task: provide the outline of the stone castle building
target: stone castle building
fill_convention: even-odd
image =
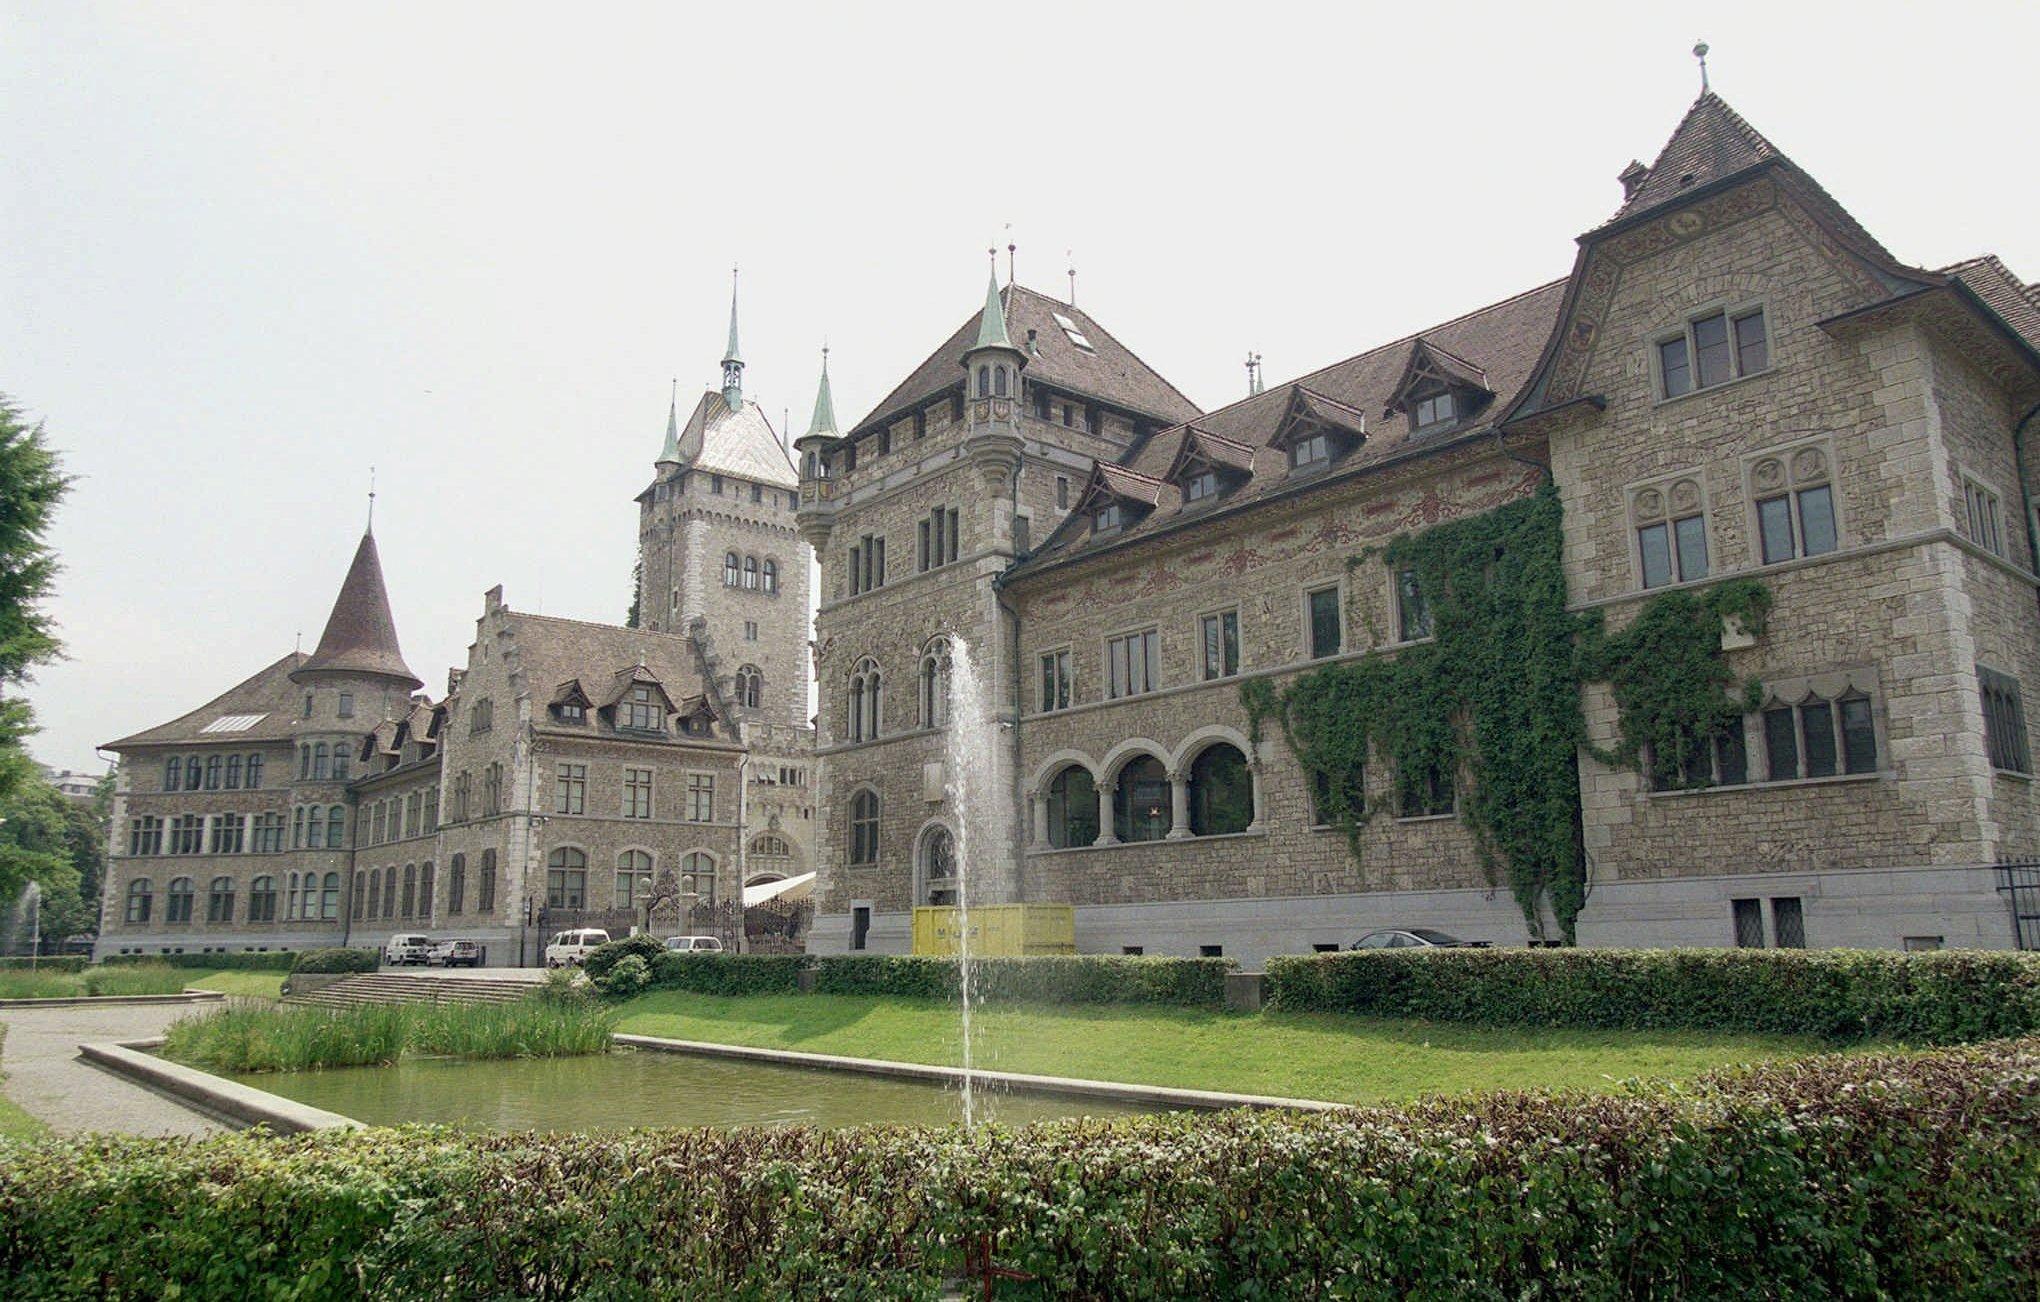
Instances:
[[[972,865],[972,899],[1073,904],[1079,950],[1239,956],[1342,947],[1374,928],[1432,926],[1503,944],[1556,935],[1548,901],[1532,919],[1484,865],[1460,770],[1398,773],[1377,754],[1355,778],[1366,813],[1351,846],[1281,734],[1249,719],[1241,682],[1289,683],[1321,665],[1401,655],[1433,640],[1429,595],[1383,559],[1388,542],[1553,488],[1561,505],[1567,601],[1621,631],[1657,596],[1752,576],[1773,599],[1761,637],[1724,623],[1725,664],[1756,689],[1755,707],[1663,783],[1596,758],[1616,746],[1619,714],[1605,683],[1584,688],[1577,838],[1587,878],[1576,934],[1587,945],[2012,946],[2023,933],[2000,865],[2040,857],[2023,683],[2040,677],[2039,562],[2025,441],[2040,403],[2040,292],[1988,256],[1934,271],[1902,263],[1813,180],[1710,92],[1696,102],[1653,164],[1625,168],[1620,210],[1580,238],[1572,274],[1204,413],[1075,306],[1009,283],[862,421],[841,432],[823,406],[802,440],[799,527],[820,556],[818,950],[906,949],[912,907],[954,898],[956,821],[943,774],[949,639],[959,637],[993,686],[996,749],[1010,776],[1012,837]]]
[[[639,584],[632,628],[513,611],[499,587],[486,594],[465,666],[449,671],[444,697],[433,701],[402,658],[373,533],[364,534],[316,650],[285,656],[183,717],[108,744],[120,757],[99,953],[203,952],[382,944],[396,932],[481,940],[492,965],[538,962],[548,934],[572,926],[717,932],[734,944],[743,924],[743,894],[811,872],[813,735],[806,717],[808,555],[794,528],[798,482],[784,446],[756,402],[744,398],[734,305],[722,388],[704,394],[683,429],[675,400],[652,483],[639,497]]]

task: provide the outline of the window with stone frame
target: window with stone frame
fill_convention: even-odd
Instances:
[[[475,702],[471,709],[470,718],[470,735],[484,733],[492,730],[493,712],[493,704],[491,699],[483,699]]]
[[[1768,370],[1768,329],[1762,306],[1747,306],[1730,310],[1716,309],[1689,319],[1680,330],[1660,337],[1654,345],[1661,396],[1667,400]]]
[[[638,686],[632,688],[627,702],[624,727],[641,732],[663,732],[664,706],[650,686]]]
[[[875,660],[867,657],[860,660],[850,678],[845,723],[845,737],[852,742],[876,739],[882,735],[884,702],[882,674]]]
[[[448,902],[447,912],[451,915],[464,913],[466,885],[466,858],[464,854],[457,853],[450,857],[447,898]]]
[[[916,523],[917,571],[924,572],[952,564],[960,558],[960,513],[957,507],[935,507],[927,517]]]
[[[1398,641],[1407,643],[1428,639],[1434,635],[1432,614],[1427,595],[1423,591],[1418,573],[1415,569],[1403,569],[1395,573],[1393,593]]]
[[[586,764],[561,763],[556,766],[554,813],[564,815],[585,813],[585,802],[587,778],[587,768]]]
[[[1880,741],[1877,731],[1875,704],[1877,689],[1875,670],[1856,669],[1766,683],[1764,702],[1754,721],[1764,752],[1764,781],[1775,782],[1877,773],[1880,765]]]
[[[1672,748],[1647,747],[1644,757],[1646,773],[1653,791],[1690,790],[1743,785],[1750,781],[1746,719],[1739,717],[1714,732],[1687,736]]]
[[[151,918],[153,899],[153,889],[151,878],[141,877],[129,881],[125,902],[125,919],[128,924],[148,923]]]
[[[1825,440],[1754,455],[1747,463],[1759,563],[1767,565],[1833,552],[1839,544],[1839,524],[1832,475],[1832,452]]]
[[[481,786],[481,802],[483,815],[489,817],[497,816],[502,812],[504,791],[504,766],[499,762],[493,762],[484,769]]]
[[[1080,764],[1070,764],[1058,771],[1047,785],[1044,794],[1048,844],[1055,848],[1086,847],[1096,842],[1099,832],[1099,808],[1095,782],[1089,770]]]
[[[221,789],[225,757],[215,754],[206,757],[205,766],[204,789],[209,791]]]
[[[330,806],[327,825],[326,848],[333,849],[343,848],[346,822],[344,807],[340,805]]]
[[[255,816],[252,829],[252,852],[257,853],[280,853],[285,847],[284,842],[285,828],[283,815],[279,812],[269,812]]]
[[[946,641],[939,641],[930,646],[921,659],[917,682],[919,723],[925,729],[945,726],[949,717],[951,663]]]
[[[1109,638],[1105,646],[1107,666],[1107,699],[1117,699],[1151,692],[1159,687],[1159,643],[1157,629],[1149,628]]]
[[[694,822],[711,822],[714,818],[715,777],[711,774],[695,773],[687,776],[686,802],[686,820]]]
[[[1687,475],[1633,488],[1630,494],[1630,518],[1635,541],[1635,558],[1640,586],[1649,588],[1704,579],[1711,572],[1704,490],[1698,475]]]
[[[1306,621],[1307,656],[1313,660],[1339,655],[1343,650],[1344,617],[1341,587],[1336,583],[1308,590],[1304,598]]]
[[[576,847],[560,847],[549,852],[547,867],[547,908],[579,910],[586,907],[586,873],[587,861],[585,852]]]
[[[627,766],[623,771],[622,802],[622,813],[625,818],[647,820],[653,818],[653,769]]]
[[[1998,495],[1975,478],[1965,475],[1963,479],[1967,533],[1971,541],[1996,555],[2008,556],[2001,509]]]
[[[853,796],[850,807],[850,863],[854,865],[872,865],[878,861],[880,806],[878,794],[870,789],[862,789]]]
[[[1168,771],[1162,760],[1152,755],[1139,755],[1127,761],[1118,771],[1113,791],[1114,833],[1117,840],[1128,843],[1164,840],[1173,826],[1173,796]]]
[[[271,922],[275,921],[277,892],[274,877],[266,873],[255,877],[250,883],[246,921],[251,922]]]
[[[194,891],[193,880],[186,875],[171,879],[166,890],[165,923],[190,923],[193,917]]]
[[[484,914],[494,913],[496,903],[496,851],[492,849],[483,850],[477,883],[477,911]]]
[[[171,855],[188,855],[202,853],[203,847],[204,817],[194,814],[179,815],[171,824]]]
[[[246,819],[244,815],[233,813],[213,815],[209,852],[214,855],[243,853],[245,841]]]
[[[163,827],[161,819],[151,814],[131,819],[128,849],[129,856],[156,856],[162,854],[163,842]]]
[[[1455,775],[1449,762],[1401,768],[1397,771],[1398,818],[1442,817],[1454,813],[1456,808],[1456,788]]]
[[[1040,653],[1040,710],[1045,713],[1069,708],[1072,701],[1072,652],[1067,647]]]
[[[633,849],[620,852],[617,863],[614,893],[614,907],[619,910],[628,910],[645,907],[651,901],[653,888],[653,858],[647,851]]]
[[[227,876],[215,876],[209,882],[206,916],[207,923],[232,923],[234,911],[234,880]]]
[[[245,775],[245,788],[251,790],[261,789],[262,784],[263,756],[259,753],[250,753],[246,758]]]
[[[2011,676],[1978,664],[1977,670],[1983,708],[1987,754],[1994,769],[2024,774],[2032,771],[2029,742],[2019,681]]]
[[[1234,608],[1201,615],[1199,621],[1200,665],[1202,680],[1209,681],[1231,677],[1238,673],[1240,666],[1239,612]]]

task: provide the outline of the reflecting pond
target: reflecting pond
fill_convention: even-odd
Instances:
[[[372,1124],[441,1123],[476,1129],[582,1131],[645,1126],[814,1125],[828,1127],[881,1123],[944,1124],[961,1120],[960,1098],[954,1089],[931,1083],[659,1052],[622,1051],[579,1057],[474,1061],[406,1059],[394,1066],[235,1075],[244,1084]],[[1010,1124],[1063,1117],[1129,1115],[1150,1109],[1104,1101],[1002,1092],[978,1086],[979,1117]]]

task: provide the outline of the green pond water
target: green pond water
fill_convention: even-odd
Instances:
[[[439,1123],[484,1130],[586,1131],[651,1126],[845,1126],[876,1123],[943,1124],[961,1121],[961,1100],[955,1089],[935,1084],[674,1054],[620,1051],[580,1057],[475,1061],[407,1059],[395,1066],[236,1075],[244,1084],[372,1124]],[[1132,1115],[1149,1109],[1108,1102],[990,1091],[980,1087],[976,1093],[979,1116],[1007,1124],[1064,1117]]]

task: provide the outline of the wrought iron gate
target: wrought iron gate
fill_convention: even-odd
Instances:
[[[2011,913],[2015,945],[2019,950],[2040,950],[2040,862],[1998,864],[1995,869],[1999,877],[1998,891],[2006,900]]]

